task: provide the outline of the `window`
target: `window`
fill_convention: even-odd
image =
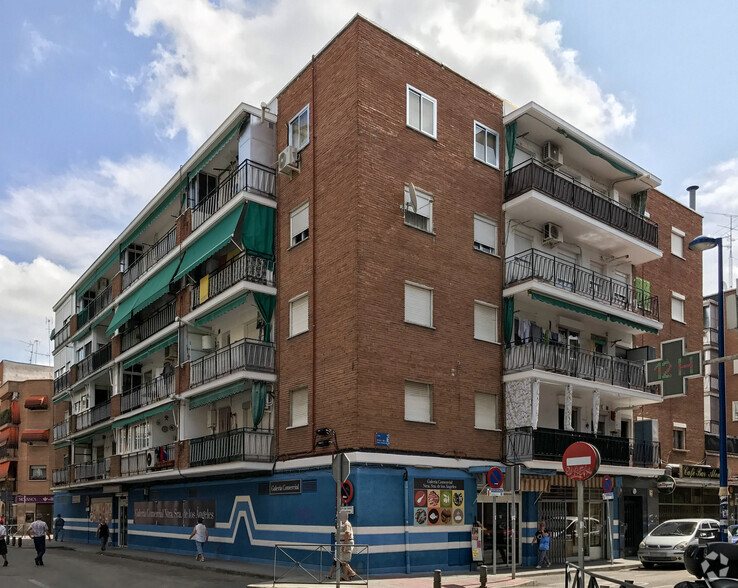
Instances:
[[[31,465],[29,468],[29,480],[34,481],[42,480],[46,480],[46,469],[47,469],[45,465]]]
[[[412,128],[435,139],[436,137],[436,123],[437,101],[433,98],[407,84],[407,125]]]
[[[290,235],[291,237],[290,246],[295,246],[309,237],[309,202],[306,202],[290,213]]]
[[[405,383],[405,420],[410,421],[432,423],[432,384],[407,381]]]
[[[406,184],[404,198],[405,202],[404,211],[405,209],[404,220],[405,224],[424,231],[429,232],[433,232],[433,219],[432,215],[433,209],[433,199],[431,194],[415,188],[415,192],[417,207],[413,207],[410,195],[410,187]]]
[[[680,450],[686,450],[686,425],[681,423],[674,423],[673,427],[673,449]]]
[[[302,111],[291,120],[288,125],[289,144],[300,151],[309,144],[309,104],[304,107]]]
[[[425,286],[405,282],[405,322],[428,327],[433,327],[433,290]]]
[[[308,294],[304,293],[290,301],[290,318],[289,337],[308,331]]]
[[[684,241],[685,233],[682,231],[672,226],[671,233],[671,253],[676,256],[683,258],[684,246]]]
[[[499,136],[496,132],[482,124],[474,121],[474,158],[496,168],[499,166],[498,155],[498,146]]]
[[[738,401],[733,401],[732,404],[732,418],[733,422],[738,421]]]
[[[639,277],[634,278],[635,293],[637,308],[650,311],[652,302],[651,293],[651,285],[649,281]]]
[[[497,222],[486,218],[476,214],[474,216],[474,249],[490,254],[496,254],[497,234]]]
[[[498,335],[498,308],[487,303],[476,301],[474,303],[474,338],[478,340],[496,343],[499,342]]]
[[[672,291],[671,309],[672,319],[681,322],[685,322],[684,313],[684,306],[685,296]]]
[[[308,390],[307,387],[291,391],[290,392],[290,418],[289,427],[297,427],[306,426],[308,423]]]
[[[489,393],[481,392],[475,392],[475,429],[493,430],[497,429],[497,396]]]

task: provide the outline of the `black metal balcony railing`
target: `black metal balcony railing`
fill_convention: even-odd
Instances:
[[[101,292],[85,307],[77,313],[77,330],[81,329],[84,325],[97,315],[111,303],[112,299],[112,285],[110,285]]]
[[[76,378],[78,382],[111,361],[111,344],[109,343],[104,346],[93,353],[76,364],[77,368],[77,373]]]
[[[127,288],[140,277],[143,275],[154,265],[176,246],[176,223],[166,234],[150,247],[134,262],[125,271],[122,276],[122,291]]]
[[[77,415],[76,422],[76,430],[79,431],[94,425],[110,418],[110,401],[108,400],[89,409]]]
[[[55,395],[61,392],[69,387],[69,371],[63,374],[56,378],[55,378],[53,386],[54,394]]]
[[[105,458],[105,459],[95,462],[74,465],[74,480],[77,482],[90,480],[105,479],[109,478],[110,468],[110,458]]]
[[[69,480],[69,468],[60,468],[52,471],[52,485],[57,486],[63,485],[67,485]]]
[[[71,336],[71,330],[70,322],[68,322],[63,325],[59,331],[55,333],[54,338],[54,347],[57,348]]]
[[[646,387],[645,369],[643,362],[633,362],[603,354],[583,350],[577,347],[532,341],[505,349],[505,373],[537,369],[570,376],[582,379],[607,383],[627,388],[645,391],[652,391]]]
[[[642,216],[635,211],[558,172],[554,172],[536,161],[530,160],[515,167],[506,173],[505,202],[531,190],[536,190],[577,210],[582,213],[607,225],[639,239],[654,247],[658,247],[658,225]]]
[[[163,446],[124,455],[121,455],[121,476],[129,476],[153,471],[173,469],[175,462],[175,444],[170,444]]]
[[[719,453],[719,449],[720,445],[719,440],[719,434],[707,433],[706,431],[705,436],[705,451],[707,451]],[[738,455],[738,437],[732,436],[726,436],[726,445],[727,453],[733,455]]]
[[[165,398],[172,396],[174,392],[174,378],[173,374],[167,374],[158,377],[149,382],[146,382],[128,391],[123,392],[121,396],[121,412],[127,412],[146,405],[151,404]]]
[[[655,320],[659,320],[659,299],[622,281],[617,280],[544,252],[531,249],[506,258],[505,286],[524,281],[534,279],[548,283],[558,288],[616,308],[622,309]]]
[[[703,328],[703,346],[705,347],[709,346],[714,347],[718,347],[718,330],[715,328]]]
[[[245,280],[250,282],[274,286],[274,262],[266,259],[248,254],[244,252],[229,261],[222,267],[210,274],[207,283],[208,287],[207,296],[203,297],[203,302],[216,296],[240,281]],[[200,282],[193,287],[191,293],[191,308],[194,309],[201,304],[200,289]]]
[[[258,461],[263,462],[272,460],[273,442],[273,429],[263,429],[253,430],[249,428],[243,428],[207,436],[190,439],[190,467],[238,461]]]
[[[602,464],[623,466],[658,467],[660,460],[660,446],[658,442],[635,442],[627,438],[553,429],[525,427],[507,430],[505,434],[505,444],[506,458],[511,461],[516,461],[537,459],[560,462],[566,449],[574,442],[583,441],[591,444],[599,449]]]
[[[175,301],[171,301],[158,309],[151,315],[140,323],[129,329],[122,334],[121,343],[121,348],[123,352],[141,342],[173,323],[176,315],[176,305]]]
[[[13,447],[9,447],[6,443],[5,445],[0,446],[0,460],[11,459],[17,459],[17,448]]]
[[[53,441],[58,441],[63,439],[69,436],[70,432],[70,420],[66,418],[63,422],[58,423],[53,426]]]
[[[194,387],[237,371],[246,369],[255,371],[274,372],[274,344],[266,342],[244,339],[233,343],[199,359],[192,361],[190,365],[190,386]]]
[[[276,195],[275,189],[276,183],[276,170],[249,160],[245,160],[238,169],[226,178],[192,209],[192,227],[193,231],[203,224],[210,217],[241,191],[246,190],[274,199]]]

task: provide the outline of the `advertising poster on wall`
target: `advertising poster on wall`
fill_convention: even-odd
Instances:
[[[90,521],[99,523],[102,517],[109,523],[112,519],[112,498],[92,498],[90,505]]]
[[[414,483],[414,526],[429,525],[464,525],[464,482],[459,480],[422,479],[415,478]]]
[[[178,501],[151,501],[134,503],[134,524],[144,525],[195,527],[198,518],[202,518],[205,526],[209,528],[215,528],[215,500],[180,500]]]

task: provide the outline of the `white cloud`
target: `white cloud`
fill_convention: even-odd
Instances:
[[[22,28],[22,32],[27,45],[27,50],[21,58],[19,65],[24,71],[30,71],[44,63],[49,55],[60,51],[60,46],[47,39],[28,22],[24,22]]]
[[[222,1],[218,7],[205,0],[182,0],[176,3],[139,0],[132,10],[129,28],[135,35],[152,37],[159,42],[149,65],[128,79],[140,79],[146,96],[141,109],[160,123],[164,134],[171,137],[184,130],[192,147],[199,145],[241,100],[254,104],[270,98],[300,70],[318,50],[358,12],[500,96],[520,105],[532,99],[602,140],[631,129],[635,122],[635,112],[612,94],[605,93],[577,64],[577,52],[563,46],[561,24],[555,21],[542,22],[536,14],[541,0],[489,0],[478,2],[459,0],[442,3],[431,0],[301,0],[275,0],[262,4],[261,10],[238,0]]]

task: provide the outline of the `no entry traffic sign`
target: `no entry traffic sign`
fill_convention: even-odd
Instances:
[[[577,481],[583,481],[588,479],[595,475],[600,466],[600,455],[598,449],[592,445],[584,442],[575,442],[566,449],[563,456],[562,462],[564,473],[571,479]]]
[[[497,467],[493,467],[488,470],[487,476],[487,483],[490,488],[494,489],[498,489],[502,487],[504,478],[503,473],[501,469]]]

